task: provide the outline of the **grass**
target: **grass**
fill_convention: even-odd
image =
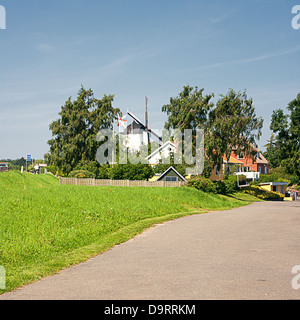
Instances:
[[[9,291],[86,260],[91,257],[101,253],[118,244],[128,240],[153,225],[188,215],[203,213],[214,210],[224,210],[246,205],[258,200],[252,196],[241,193],[235,194],[230,197],[207,194],[192,188],[134,188],[110,187],[60,186],[57,178],[50,175],[39,175],[21,174],[17,172],[0,173],[0,266],[4,266],[6,271],[6,290],[0,290],[0,294]]]

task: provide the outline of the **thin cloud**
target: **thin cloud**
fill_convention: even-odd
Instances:
[[[265,60],[273,58],[287,55],[298,52],[300,51],[300,46],[296,46],[295,48],[291,48],[287,50],[280,52],[263,54],[259,56],[251,58],[239,60],[235,62],[239,63],[248,63]]]
[[[152,48],[142,49],[138,47],[132,49],[129,53],[127,53],[120,57],[104,65],[94,69],[93,74],[97,74],[97,76],[100,74],[114,74],[118,73],[122,71],[124,67],[128,66],[131,63],[136,63],[138,60],[143,59],[147,59],[156,56],[161,53],[161,49]],[[90,72],[88,76],[90,80],[91,78],[91,74]]]
[[[236,12],[238,11],[236,10],[232,10],[224,14],[214,18],[210,20],[211,22],[211,23],[215,24],[223,21],[227,19],[231,16]]]
[[[234,60],[232,61],[222,62],[206,65],[195,69],[198,70],[202,70],[209,69],[226,66],[238,64],[246,64],[261,61],[270,59],[278,57],[285,56],[291,54],[296,53],[300,51],[300,46],[296,46],[296,47],[288,49],[283,51],[272,53],[268,53],[253,57],[249,58]]]
[[[50,52],[54,50],[55,49],[54,46],[47,44],[36,44],[35,46],[37,50],[41,51],[42,52]]]

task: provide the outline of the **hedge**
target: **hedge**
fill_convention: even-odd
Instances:
[[[75,170],[69,173],[68,177],[83,178],[95,178],[96,175],[93,173],[86,170]]]
[[[188,187],[193,187],[199,190],[210,193],[219,194],[231,194],[237,191],[238,191],[237,181],[212,181],[202,176],[196,176],[189,180],[187,184]]]
[[[258,186],[257,186],[254,185],[243,188],[243,190],[244,192],[255,196],[256,197],[263,200],[276,200],[280,201],[284,200],[284,195],[278,192],[269,191],[265,190]]]

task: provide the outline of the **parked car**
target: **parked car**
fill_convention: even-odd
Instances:
[[[0,172],[5,172],[9,171],[8,164],[3,162],[0,162]]]

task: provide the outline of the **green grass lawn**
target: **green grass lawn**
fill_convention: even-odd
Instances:
[[[86,260],[91,257],[107,250],[115,245],[128,240],[139,233],[155,224],[174,219],[187,215],[215,210],[224,210],[249,204],[258,199],[241,192],[230,197],[207,194],[192,188],[136,188],[112,187],[60,186],[57,178],[50,175],[39,175],[21,174],[17,172],[0,173],[0,265],[6,269],[6,290],[0,290],[0,294],[54,273],[62,269]]]

